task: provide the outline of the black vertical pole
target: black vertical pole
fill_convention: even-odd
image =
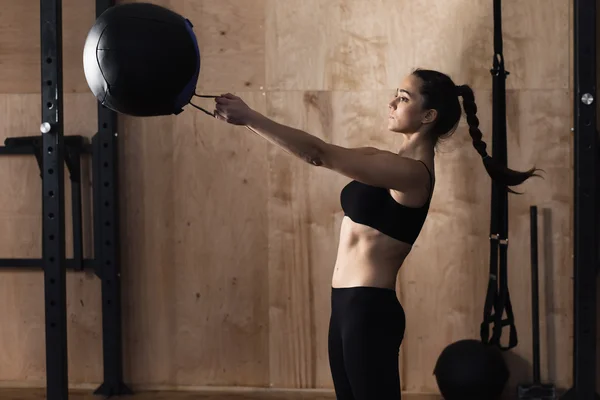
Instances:
[[[540,362],[539,320],[539,285],[538,256],[538,222],[537,215],[538,211],[537,206],[530,206],[530,222],[531,270],[532,292],[532,327],[533,359],[533,381],[535,385],[541,384]]]
[[[596,81],[596,20],[597,16],[596,0],[574,0],[574,146],[575,158],[574,171],[575,185],[574,198],[575,202],[574,229],[574,368],[574,378],[573,387],[564,395],[563,399],[591,399],[598,398],[596,391],[596,280],[598,232],[596,227],[597,203],[597,159],[598,155],[596,109],[597,94]]]
[[[66,317],[66,278],[64,212],[64,161],[62,47],[62,0],[40,0],[41,47],[41,127],[43,148],[42,169],[42,225],[42,264],[44,272],[46,343],[47,400],[68,400],[67,322]]]
[[[81,170],[81,153],[83,150],[83,140],[72,140],[70,144],[67,139],[65,142],[65,158],[70,174],[71,188],[72,210],[73,251],[72,269],[76,271],[83,271],[84,267],[83,252],[83,237],[82,214]]]
[[[95,259],[99,262],[96,273],[101,280],[102,300],[103,339],[104,383],[94,392],[105,396],[132,394],[131,390],[123,383],[121,300],[120,242],[119,227],[118,180],[118,151],[117,116],[115,112],[108,109],[98,103],[98,132],[94,137],[92,142],[93,154],[93,189],[95,217],[94,222],[96,238],[94,243]],[[114,0],[96,0],[96,17],[114,5]]]
[[[100,235],[95,241],[95,257],[98,262],[96,273],[101,280],[102,300],[104,380],[104,382],[94,393],[109,396],[127,394],[132,394],[131,390],[123,383],[122,347],[121,298],[121,286],[118,202],[117,192],[118,178],[116,122],[116,115],[111,111],[99,105],[99,119],[102,125],[98,133],[93,139],[93,156],[94,182],[93,186],[95,209],[94,217],[95,232]]]

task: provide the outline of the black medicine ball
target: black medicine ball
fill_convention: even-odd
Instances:
[[[488,345],[476,340],[461,340],[447,346],[439,356],[434,371],[439,389],[445,400],[494,400],[500,398],[509,377],[509,370],[498,348]]]
[[[83,55],[84,70],[88,85],[100,103],[113,111],[134,116],[153,116],[179,114],[194,94],[200,70],[200,53],[191,22],[177,13],[157,5],[145,3],[133,3],[114,6],[106,10],[96,21],[86,39]]]

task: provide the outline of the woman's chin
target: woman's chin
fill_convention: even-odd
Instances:
[[[389,119],[388,124],[388,130],[396,133],[400,133],[400,128],[396,120],[392,119]]]

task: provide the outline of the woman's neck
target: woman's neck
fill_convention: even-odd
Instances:
[[[398,154],[408,158],[419,159],[426,157],[433,157],[434,153],[434,145],[433,141],[420,132],[412,134],[404,134],[404,140],[399,149],[398,150]]]

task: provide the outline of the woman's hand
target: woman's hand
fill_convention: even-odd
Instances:
[[[255,112],[240,98],[229,93],[222,95],[215,98],[216,107],[214,112],[215,118],[229,123],[235,125],[247,125]]]

